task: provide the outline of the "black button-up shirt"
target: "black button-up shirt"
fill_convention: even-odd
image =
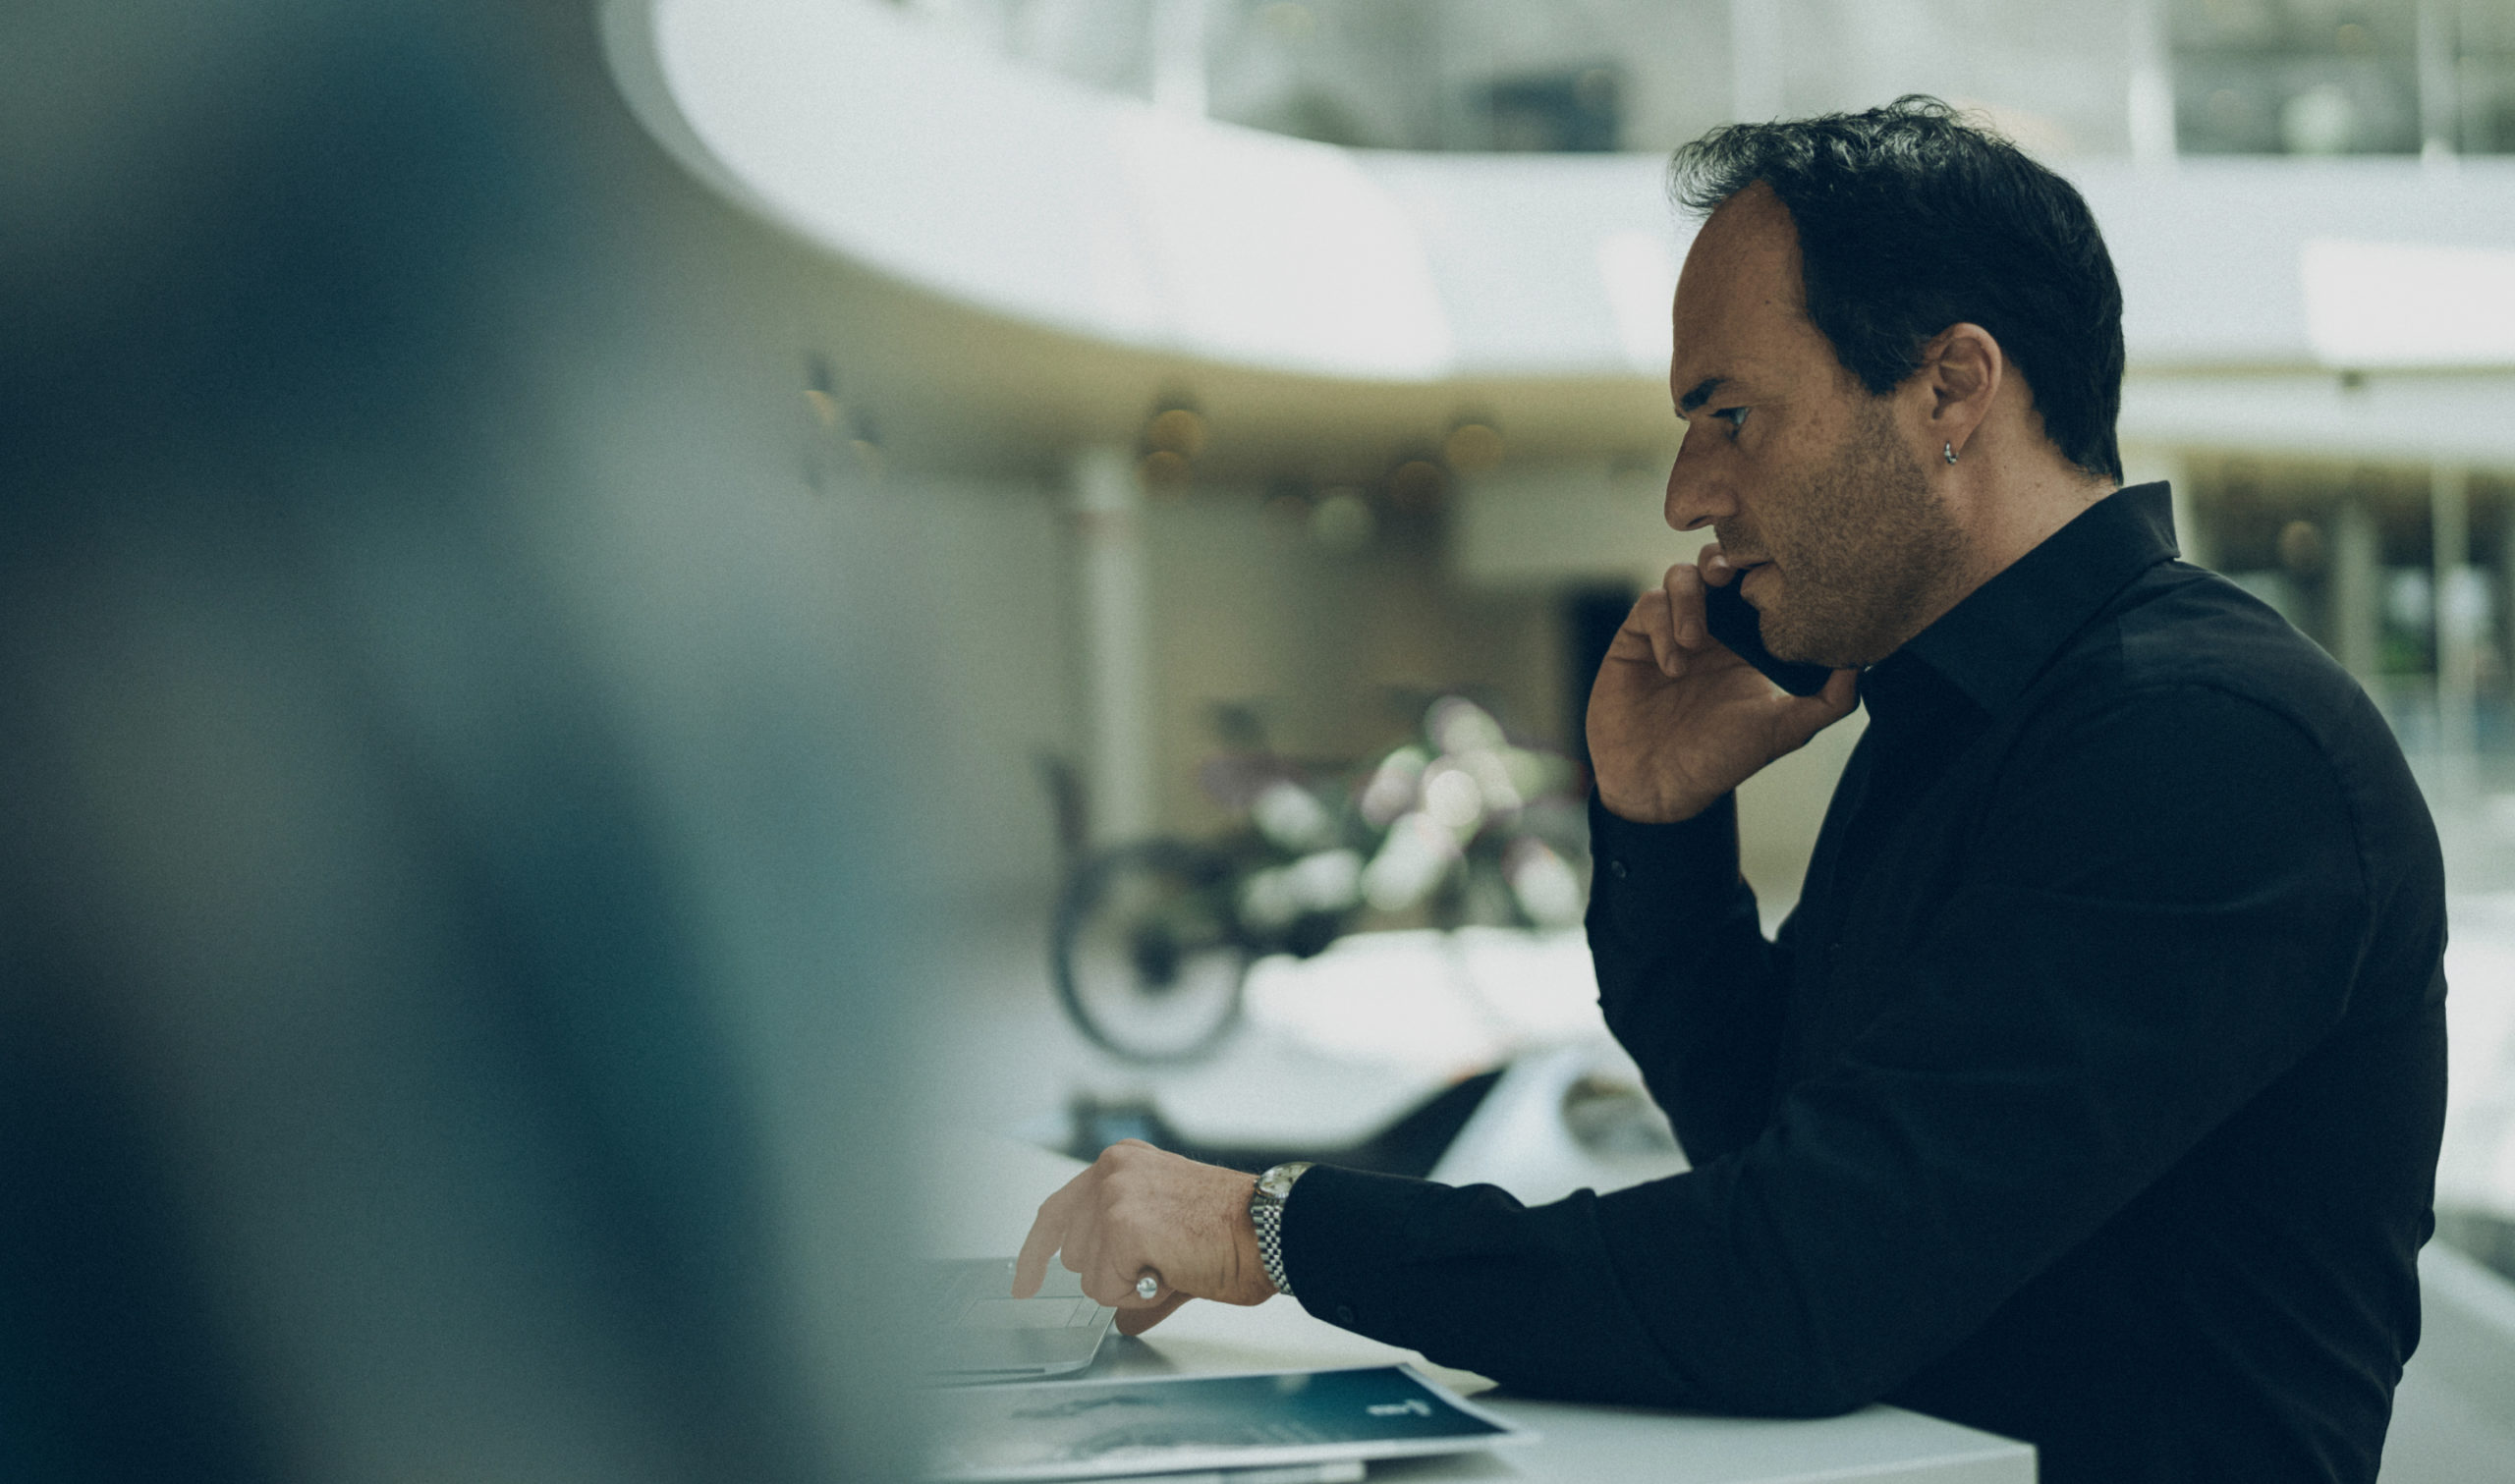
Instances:
[[[2418,1338],[2417,1250],[2428,1236],[2444,1087],[2442,870],[2431,823],[2384,722],[2345,674],[2263,604],[2175,557],[2165,486],[2149,484],[2102,500],[1862,678],[1871,720],[1836,791],[1797,908],[1769,943],[1738,869],[1733,799],[1679,825],[1636,825],[1593,808],[1596,872],[1588,925],[1606,1017],[1673,1123],[1696,1168],[1674,1179],[1527,1209],[1502,1192],[1314,1168],[1286,1206],[1285,1264],[1310,1311],[1530,1393],[1755,1413],[1822,1414],[1883,1399],[2038,1444],[2044,1480],[2373,1480],[2399,1371]]]

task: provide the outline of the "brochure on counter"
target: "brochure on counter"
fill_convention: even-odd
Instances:
[[[979,1484],[1258,1468],[1466,1452],[1535,1441],[1537,1434],[1461,1400],[1409,1365],[1348,1369],[1038,1382],[955,1388],[930,1394],[937,1442],[929,1474],[934,1479]]]

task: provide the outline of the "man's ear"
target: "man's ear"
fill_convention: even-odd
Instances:
[[[1943,330],[1925,347],[1918,378],[1928,397],[1929,438],[1961,454],[1988,413],[2007,373],[2006,359],[1996,340],[1981,326],[1962,321]]]

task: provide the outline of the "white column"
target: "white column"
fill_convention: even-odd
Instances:
[[[1088,725],[1088,812],[1094,845],[1147,837],[1155,826],[1155,779],[1141,487],[1132,456],[1124,447],[1104,445],[1081,450],[1069,466],[1070,501],[1076,526],[1082,614],[1083,674]]]
[[[2451,0],[2419,0],[2416,19],[2416,64],[2424,161],[2432,166],[2450,166],[2455,159],[2454,133],[2458,111],[2454,23]]]
[[[2439,750],[2450,756],[2468,755],[2474,745],[2476,730],[2477,627],[2487,601],[2481,594],[2482,577],[2469,564],[2468,470],[2460,466],[2438,465],[2431,467],[2431,499],[2433,611],[2436,640],[2436,687]]]
[[[2332,546],[2332,629],[2337,646],[2336,658],[2371,693],[2376,689],[2380,638],[2378,534],[2375,518],[2362,492],[2345,492],[2335,513]]]
[[[2178,152],[2170,57],[2160,0],[2132,0],[2129,11],[2127,120],[2131,153],[2135,163],[2145,168],[2171,168]]]

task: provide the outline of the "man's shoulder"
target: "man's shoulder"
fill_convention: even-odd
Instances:
[[[2128,585],[2065,650],[2039,688],[2040,702],[2062,714],[2129,703],[2169,707],[2182,705],[2226,716],[2228,699],[2296,727],[2326,754],[2353,756],[2370,751],[2397,761],[2400,753],[2387,725],[2360,685],[2319,646],[2264,603],[2219,575],[2179,562],[2158,563]]]
[[[2123,590],[2066,648],[2037,686],[2020,721],[2020,741],[2028,750],[2051,756],[2074,752],[2072,739],[2135,712],[2145,756],[2112,761],[2149,773],[2189,775],[2196,783],[2242,774],[2255,787],[2265,772],[2290,774],[2302,797],[2333,791],[2366,843],[2382,854],[2433,852],[2433,837],[2426,806],[2388,723],[2358,682],[2315,642],[2268,606],[2218,575],[2176,561],[2153,566]]]

